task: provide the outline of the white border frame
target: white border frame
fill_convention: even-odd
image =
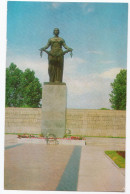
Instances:
[[[4,136],[5,116],[5,81],[6,51],[6,45],[7,41],[6,38],[7,31],[6,27],[7,21],[7,0],[2,0],[0,0],[0,193],[3,194],[15,194],[19,192],[19,193],[23,194],[28,193],[32,193],[37,194],[37,192],[48,193],[52,193],[52,191],[44,192],[46,191],[26,191],[8,190],[4,190],[3,184],[4,182]],[[130,151],[130,124],[129,120],[130,116],[130,109],[129,111],[130,105],[130,96],[130,92],[129,88],[130,84],[130,76],[129,78],[130,72],[130,67],[129,69],[130,59],[128,53],[130,53],[130,41],[128,36],[128,41],[127,60],[127,87],[127,111],[126,132],[126,147],[127,151],[126,164],[126,183],[125,190],[127,190],[123,193],[130,193],[130,185],[128,181],[129,179],[130,181],[130,174],[129,176],[130,170],[130,159],[130,155],[129,157]],[[129,0],[123,1],[119,0],[99,0],[101,1],[95,0],[74,0],[76,1],[70,0],[40,0],[38,1],[45,2],[80,2],[109,3],[128,3],[128,35],[130,34],[130,23],[129,4]],[[37,2],[37,0],[12,0],[13,1],[33,1]],[[107,192],[101,192],[100,193],[104,194]],[[59,192],[53,191],[53,193],[57,193]],[[108,192],[111,193],[118,193],[116,192]],[[93,193],[99,193],[97,192],[90,192]],[[69,192],[63,192],[66,193],[71,193]],[[91,193],[89,192],[84,192],[87,193]],[[77,193],[81,193],[83,192],[79,192]],[[12,1],[10,0],[8,0],[8,1]]]

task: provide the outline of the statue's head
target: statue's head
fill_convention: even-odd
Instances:
[[[60,32],[58,28],[54,28],[53,34],[55,35],[59,35]]]

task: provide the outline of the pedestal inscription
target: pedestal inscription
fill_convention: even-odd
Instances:
[[[63,137],[65,133],[65,125],[66,105],[67,91],[65,83],[59,84],[44,83],[43,87],[42,98],[42,128],[41,132],[45,137],[48,133],[51,134],[55,135],[57,137]]]

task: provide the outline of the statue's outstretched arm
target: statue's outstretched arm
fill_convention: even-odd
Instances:
[[[68,52],[72,52],[73,49],[68,47],[63,39],[63,46],[66,50],[67,49]]]
[[[64,55],[69,52],[70,52],[71,57],[72,57],[72,53],[73,49],[68,47],[66,44],[64,40],[63,41],[63,45],[62,43],[63,47],[67,50],[63,52],[64,54]]]
[[[49,48],[51,44],[51,42],[49,38],[47,45],[41,48],[40,50],[44,51],[45,50]]]
[[[40,51],[40,55],[42,58],[42,52],[45,51],[48,55],[49,51],[45,50],[48,49],[50,47],[51,43],[50,39],[49,38],[47,45],[39,49]]]

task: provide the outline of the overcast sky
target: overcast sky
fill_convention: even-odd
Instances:
[[[49,38],[53,37],[53,29],[56,27],[60,29],[60,35],[65,41],[68,46],[74,49],[72,59],[69,54],[66,54],[64,62],[64,75],[63,80],[67,85],[67,108],[99,109],[103,107],[110,108],[109,97],[111,90],[110,84],[114,79],[117,73],[119,73],[121,69],[127,68],[127,31],[128,3],[67,3],[23,2],[14,2],[8,1],[7,22],[7,67],[13,61],[20,69],[24,70],[27,68],[34,70],[41,83],[49,81],[48,72],[48,65],[47,54],[44,53],[42,59],[40,57],[38,49],[46,45]]]

